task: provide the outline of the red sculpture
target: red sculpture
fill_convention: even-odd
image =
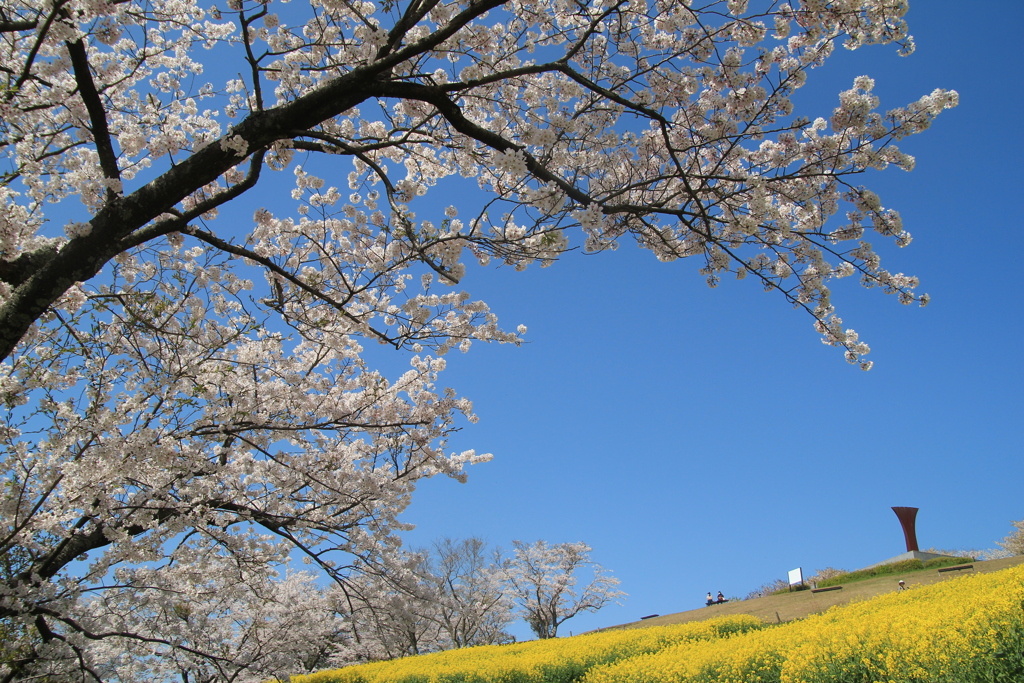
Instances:
[[[915,522],[917,513],[920,508],[912,507],[892,507],[900,522],[904,533],[907,551],[911,552],[919,550],[918,542],[916,537]]]

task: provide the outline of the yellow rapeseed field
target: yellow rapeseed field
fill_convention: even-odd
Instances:
[[[998,572],[978,574],[832,608],[828,612],[780,625],[767,625],[750,616],[727,617],[695,623],[595,633],[563,639],[465,649],[340,669],[291,679],[297,683],[731,683],[1024,683],[1024,564]]]
[[[567,638],[533,641],[507,645],[485,646],[442,652],[390,661],[355,666],[303,676],[292,677],[292,683],[432,683],[467,682],[492,683],[568,683],[579,680],[587,671],[595,666],[624,658],[662,650],[668,646],[683,642],[714,640],[762,627],[761,621],[755,617],[740,615],[699,622],[630,630],[606,631]]]
[[[834,607],[824,614],[714,642],[676,645],[661,651],[594,668],[582,679],[582,683],[661,683],[666,682],[725,683],[843,683],[856,681],[894,683],[966,683],[987,681],[1024,682],[1024,565],[998,572],[973,575],[929,586],[887,594],[866,601]]]

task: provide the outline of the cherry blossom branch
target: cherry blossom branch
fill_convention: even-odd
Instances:
[[[400,43],[403,37],[429,13],[441,0],[412,0],[407,6],[404,13],[389,32],[387,41],[379,49],[376,56],[378,60],[394,50]]]
[[[166,212],[194,190],[211,182],[241,160],[229,141],[240,138],[250,148],[264,147],[285,136],[287,130],[311,128],[365,100],[372,92],[371,83],[394,66],[441,43],[477,16],[502,4],[506,0],[481,0],[470,5],[443,28],[375,63],[356,68],[334,79],[330,83],[287,104],[262,112],[253,112],[224,138],[200,150],[135,192],[100,210],[91,221],[88,232],[69,241],[13,293],[0,308],[0,360],[7,358],[35,319],[76,281],[89,280],[111,258],[120,251],[120,240],[162,213]]]
[[[118,168],[117,157],[114,151],[106,118],[106,114],[92,76],[84,43],[80,39],[73,42],[66,42],[79,92],[85,105],[91,121],[91,130],[101,168],[106,178],[111,181],[116,181],[116,186],[120,188],[120,173]],[[107,193],[108,202],[112,200],[121,192],[108,184]]]
[[[39,29],[36,39],[25,60],[25,63],[21,74],[11,89],[5,93],[5,98],[10,101],[30,76],[32,67],[53,22],[63,11],[63,7],[68,0],[57,0],[47,15],[43,24]]]
[[[246,258],[262,265],[275,275],[287,281],[295,287],[320,300],[332,307],[360,329],[364,329],[383,342],[398,348],[402,347],[402,341],[392,338],[351,314],[346,308],[346,302],[336,300],[329,296],[325,292],[309,285],[293,274],[270,260],[249,249],[235,245],[219,238],[211,233],[192,226],[184,226],[180,230],[222,251]]]
[[[470,138],[477,140],[498,151],[522,150],[522,146],[513,143],[500,135],[469,120],[458,105],[453,102],[441,87],[402,82],[394,82],[377,85],[378,96],[414,99],[424,101],[436,107],[439,113],[451,124],[454,129]],[[552,173],[538,162],[531,155],[526,154],[527,166],[530,172],[542,180],[556,184],[567,195],[583,205],[589,205],[593,200],[578,188]]]
[[[244,11],[238,11],[241,24],[243,41],[247,61],[250,67],[253,83],[253,96],[256,106],[254,111],[261,112],[264,108],[259,60],[253,55],[252,44],[249,27],[257,20],[266,16],[269,12],[265,4],[260,11],[253,15],[247,16]]]
[[[198,650],[178,642],[174,642],[161,638],[148,637],[135,632],[113,630],[107,631],[95,631],[82,624],[77,620],[64,614],[45,608],[38,608],[35,612],[39,617],[48,616],[69,626],[76,632],[90,640],[96,641],[116,637],[122,637],[147,643],[163,645],[208,659],[228,663],[235,663],[230,658],[226,658],[213,653]],[[44,623],[43,631],[49,636],[64,638],[52,632]],[[93,674],[98,682],[102,683],[103,679],[97,674]]]
[[[31,30],[38,26],[38,20],[6,21],[0,21],[0,33],[14,32]]]
[[[162,220],[134,232],[119,243],[120,250],[125,251],[172,232],[184,231],[189,222],[213,210],[238,197],[256,185],[260,177],[266,153],[266,149],[259,149],[252,155],[246,177],[241,181],[220,192],[197,203],[189,211],[182,212],[172,209],[166,213],[176,214],[174,218]]]

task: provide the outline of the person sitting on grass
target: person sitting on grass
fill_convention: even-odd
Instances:
[[[707,598],[706,605],[709,606],[713,604],[715,604],[714,600],[710,591],[707,594]]]
[[[723,603],[728,601],[724,596],[722,592],[720,590],[717,595],[717,599],[716,602],[719,603]]]

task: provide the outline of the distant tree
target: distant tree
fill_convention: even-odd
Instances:
[[[505,642],[512,638],[504,629],[514,618],[512,614],[513,603],[503,589],[504,572],[488,555],[486,543],[478,538],[458,540],[444,538],[435,542],[430,548],[396,553],[389,563],[379,565],[346,583],[343,589],[358,642],[359,657],[365,659],[387,659],[439,650]]]
[[[390,565],[362,573],[346,582],[341,589],[345,596],[345,609],[352,625],[357,660],[391,659],[405,656],[423,654],[445,648],[443,640],[434,585],[426,571],[424,557],[404,552],[392,558]]]
[[[817,583],[836,576],[846,573],[846,570],[834,568],[835,567],[828,567],[816,570],[814,574],[806,580],[811,583]]]
[[[950,557],[957,557],[972,560],[981,557],[986,551],[971,549],[948,549],[942,548],[930,547],[922,550],[922,552],[930,553]]]
[[[500,566],[491,561],[486,544],[481,538],[473,537],[461,540],[446,538],[436,541],[426,554],[426,577],[432,584],[436,610],[433,614],[451,648],[507,642],[512,638],[504,629],[515,619],[512,613],[514,604],[502,585],[504,576]]]
[[[263,566],[241,573],[226,571],[209,562],[198,561],[194,567],[195,574],[184,583],[182,574],[163,571],[163,567],[137,568],[130,584],[126,575],[119,578],[129,585],[145,580],[154,596],[163,595],[163,599],[138,601],[133,591],[115,585],[88,601],[85,619],[79,626],[87,637],[69,642],[82,656],[51,661],[51,667],[61,667],[69,678],[84,667],[104,683],[179,682],[199,683],[285,679],[291,675],[342,664],[348,658],[349,626],[335,611],[330,590],[318,586],[309,572],[292,572],[282,579],[267,575]]]
[[[513,598],[519,606],[524,619],[538,638],[555,638],[560,624],[582,612],[595,612],[608,603],[623,597],[625,593],[615,588],[619,580],[608,575],[602,567],[589,559],[591,547],[583,543],[565,543],[549,545],[543,541],[527,544],[520,541],[513,541],[513,554],[506,562],[504,568],[508,588]],[[586,568],[592,568],[593,576],[582,589],[575,589],[580,573]]]
[[[1002,541],[997,543],[1005,552],[1012,556],[1020,555],[1024,555],[1024,520],[1012,521],[1011,524],[1017,529],[1005,537]]]
[[[776,579],[753,590],[746,595],[744,599],[746,600],[759,598],[788,590],[790,585],[787,579]]]

